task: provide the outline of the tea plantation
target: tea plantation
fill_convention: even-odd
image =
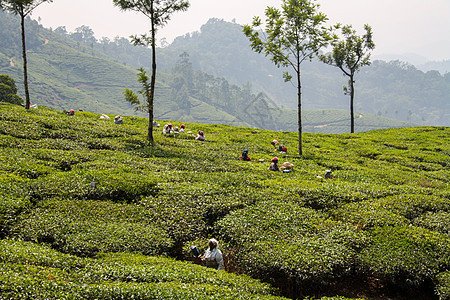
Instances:
[[[122,125],[90,112],[77,112],[72,116],[44,107],[27,111],[19,106],[0,102],[0,299],[321,299],[450,299],[450,127],[421,127],[379,130],[355,134],[304,134],[304,156],[296,155],[298,135],[292,132],[276,132],[250,128],[186,123],[186,131],[204,130],[206,142],[196,141],[192,134],[162,135],[158,127],[154,133],[156,145],[152,147],[146,139],[148,119],[126,116]],[[203,252],[210,237],[218,239],[225,257],[226,271],[217,271],[194,264],[190,252],[190,245],[197,245]],[[272,156],[278,156],[281,163],[288,161],[295,166],[291,173],[267,171]],[[287,154],[278,153],[270,143],[275,138],[288,148]],[[244,149],[249,149],[250,163],[238,159]],[[326,170],[332,170],[332,179],[322,178]],[[182,122],[171,121],[177,127]]]

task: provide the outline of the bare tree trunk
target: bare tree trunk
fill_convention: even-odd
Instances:
[[[354,121],[354,93],[355,95],[354,88],[354,80],[353,73],[350,77],[350,109],[351,127],[351,133],[354,133],[354,128],[355,126]]]
[[[149,120],[148,133],[148,140],[154,145],[153,132],[153,121],[154,101],[155,88],[156,74],[156,67],[157,69],[156,60],[156,45],[155,36],[156,36],[155,32],[156,30],[155,25],[155,21],[153,18],[154,13],[153,10],[153,1],[151,1],[151,32],[152,38],[151,42],[152,50],[152,71],[150,87],[150,93],[148,107]]]
[[[297,79],[298,99],[298,122],[299,142],[299,146],[298,151],[299,149],[299,155],[302,155],[302,113],[301,94],[301,80],[300,69],[300,65],[298,65],[297,74]]]
[[[30,100],[28,84],[27,63],[26,51],[25,30],[25,16],[24,12],[23,7],[20,7],[21,11],[20,10],[21,24],[22,44],[23,67],[24,76],[24,80],[25,98],[26,99],[25,104],[25,108],[28,109],[30,108]]]

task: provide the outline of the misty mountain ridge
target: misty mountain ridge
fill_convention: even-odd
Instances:
[[[443,75],[450,72],[450,59],[443,60],[439,61],[434,60],[430,60],[424,56],[419,55],[414,53],[405,53],[401,54],[385,54],[373,55],[373,60],[394,61],[400,61],[408,63],[412,65],[418,69],[424,72],[433,71],[438,71]]]
[[[242,126],[258,126],[264,121],[264,128],[296,131],[296,93],[291,84],[284,83],[279,69],[274,66],[268,58],[251,51],[239,25],[212,18],[199,31],[182,36],[166,47],[158,49],[158,101],[155,108],[155,117],[160,119],[223,123]],[[124,114],[134,115],[133,108],[125,102],[121,93],[124,88],[140,89],[135,76],[137,67],[149,68],[151,52],[148,48],[132,46],[126,38],[96,40],[90,27],[82,26],[73,33],[67,33],[63,27],[48,31],[34,21],[27,20],[27,39],[31,70],[32,96],[44,105],[59,109],[68,105],[96,112],[120,112]],[[364,68],[361,73],[366,79],[357,78],[357,111],[363,116],[360,131],[387,127],[410,126],[417,124],[447,126],[448,102],[444,95],[448,95],[448,77],[439,76],[433,79],[440,81],[434,98],[428,98],[426,105],[417,105],[418,100],[423,99],[421,94],[422,88],[406,96],[397,90],[400,85],[408,91],[417,84],[408,81],[411,73],[419,79],[429,76],[407,64],[375,61],[371,67]],[[337,69],[321,63],[314,62],[306,64],[302,72],[304,98],[305,120],[310,122],[303,124],[312,132],[324,132],[331,133],[348,132],[348,97],[343,94],[342,86],[347,81]],[[0,33],[11,44],[0,44],[0,72],[13,75],[20,89],[20,31],[13,15],[0,21],[5,23]],[[174,70],[183,52],[187,58],[185,66],[192,65],[197,85],[202,84],[202,94],[196,89],[188,89],[188,94],[178,92],[184,88],[179,86],[175,92],[173,84]],[[251,119],[241,111],[255,100],[260,91],[265,91],[266,118],[268,111],[272,111],[271,119],[252,120],[254,124],[246,124]],[[174,97],[182,98],[188,110],[180,108]],[[381,82],[389,76],[394,76],[394,82]],[[404,122],[395,124],[391,118]],[[11,66],[10,61],[16,61],[16,67]],[[426,92],[431,89],[425,85]]]
[[[292,84],[285,83],[282,76],[283,71],[276,67],[268,58],[261,54],[255,53],[250,49],[248,40],[242,33],[241,25],[217,19],[211,19],[197,32],[193,32],[177,38],[169,45],[160,51],[160,65],[169,65],[177,53],[188,52],[195,68],[217,76],[223,76],[233,83],[249,81],[256,90],[264,90],[279,106],[295,110],[297,106],[296,90]],[[396,60],[388,61],[372,60],[372,66],[363,67],[356,77],[356,96],[355,103],[357,110],[407,121],[412,121],[424,125],[440,125],[449,124],[449,116],[450,74],[425,73],[409,63]],[[348,110],[349,97],[343,94],[342,87],[347,84],[347,80],[338,69],[314,60],[302,64],[302,105],[305,110],[327,109],[341,109]],[[436,116],[437,111],[440,116]]]

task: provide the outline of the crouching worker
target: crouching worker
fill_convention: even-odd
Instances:
[[[250,152],[246,149],[245,149],[240,157],[241,160],[248,161],[252,161],[252,159],[248,156],[248,152]]]
[[[204,141],[206,140],[204,134],[204,132],[200,130],[195,138],[195,140]]]
[[[270,172],[271,171],[274,171],[281,172],[280,168],[279,170],[278,162],[278,158],[276,157],[275,157],[271,159],[271,163],[269,167]]]
[[[114,120],[114,123],[117,124],[123,124],[124,122],[122,117],[120,114],[116,116]]]
[[[287,149],[284,145],[280,145],[277,149],[278,152],[279,150],[281,154],[283,154],[287,153]]]
[[[171,123],[166,124],[163,128],[162,133],[164,134],[168,134],[173,133],[173,127]]]
[[[204,256],[203,254],[202,260],[208,268],[214,268],[218,270],[222,270],[224,266],[222,253],[218,248],[218,241],[215,239],[210,239],[208,243],[209,247],[205,252]]]

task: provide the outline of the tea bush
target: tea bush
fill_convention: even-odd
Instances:
[[[405,284],[419,285],[424,281],[432,278],[441,271],[447,270],[450,264],[450,237],[431,230],[413,226],[396,226],[390,227],[387,226],[383,227],[376,227],[370,232],[371,238],[371,243],[361,251],[360,257],[364,266],[382,278],[398,284]]]
[[[140,262],[160,259],[129,254],[129,252],[171,256],[181,260],[188,259],[190,244],[205,245],[210,237],[219,238],[229,271],[244,272],[271,283],[293,298],[331,293],[336,295],[350,288],[357,290],[355,294],[366,296],[366,290],[354,282],[379,282],[394,289],[407,286],[411,294],[423,287],[431,286],[444,296],[448,283],[442,275],[448,273],[448,215],[450,211],[449,164],[450,151],[449,128],[426,127],[378,130],[355,134],[303,134],[304,156],[297,155],[298,135],[292,132],[274,132],[252,128],[186,123],[186,130],[206,132],[206,142],[195,141],[191,134],[163,135],[160,128],[154,128],[155,146],[146,140],[148,118],[125,117],[125,124],[117,125],[111,120],[101,120],[99,114],[79,111],[72,116],[44,107],[28,110],[18,106],[1,103],[0,111],[0,237],[21,239],[47,244],[57,250],[44,255],[42,246],[1,240],[11,244],[9,257],[28,251],[35,261],[41,253],[42,262],[21,264],[18,258],[2,262],[0,283],[9,297],[67,298],[142,297],[159,293],[196,298],[256,298],[271,297],[267,292],[258,292],[259,283],[246,278],[231,277],[204,287],[205,282],[228,273],[207,271],[197,266],[174,263],[162,258],[158,272]],[[288,161],[295,166],[291,173],[268,172],[270,158],[278,156],[281,163]],[[288,148],[286,155],[276,151],[270,143],[275,138]],[[239,161],[243,149],[249,149],[252,162]],[[333,179],[322,179],[326,169],[332,170]],[[66,256],[63,252],[84,257]]]
[[[238,276],[221,271],[213,270],[167,258],[160,258],[131,254],[102,254],[96,258],[80,258],[70,255],[62,254],[46,247],[24,242],[1,240],[0,245],[0,284],[1,292],[0,299],[14,299],[31,298],[36,299],[59,298],[95,299],[126,298],[152,299],[156,298],[169,299],[181,298],[206,299],[285,299],[273,295],[275,290],[267,285],[245,276]]]
[[[0,238],[3,238],[8,235],[10,226],[16,222],[16,218],[20,215],[20,213],[28,208],[31,205],[26,196],[26,190],[23,189],[23,186],[26,180],[16,174],[0,171]]]
[[[450,271],[446,271],[448,272],[443,272],[437,275],[436,278],[436,283],[437,281],[436,288],[436,293],[439,297],[439,299],[443,300],[450,299]]]
[[[402,226],[409,225],[410,221],[404,217],[391,211],[390,209],[387,209],[378,203],[370,200],[360,202],[347,204],[332,211],[331,213],[335,219],[357,226],[362,229],[366,230],[373,227],[394,226]]]
[[[239,265],[247,272],[268,281],[278,276],[303,283],[320,282],[324,280],[336,278],[343,275],[353,267],[357,251],[366,241],[365,235],[354,228],[343,223],[330,220],[325,214],[288,202],[270,201],[272,202],[261,202],[256,205],[233,212],[218,222],[217,227],[222,237],[229,242],[231,248],[236,248],[235,255]]]
[[[59,201],[51,200],[40,203],[34,210],[22,215],[16,226],[12,228],[14,235],[22,239],[40,243],[44,242],[63,252],[84,256],[94,256],[100,252],[140,252],[148,255],[163,254],[168,252],[173,243],[164,229],[152,223],[146,214],[140,207],[130,205],[96,201]]]
[[[104,170],[75,170],[71,172],[54,172],[48,176],[39,178],[28,185],[29,194],[32,199],[38,200],[51,197],[82,199],[110,200],[116,202],[126,203],[131,202],[139,202],[140,197],[157,193],[157,183],[153,178],[143,173],[128,172],[124,169],[119,170],[115,169],[108,169]]]
[[[445,234],[450,235],[450,212],[444,211],[438,212],[428,212],[419,217],[414,220],[414,224],[418,226],[423,227],[435,231]]]
[[[419,217],[423,214],[427,212],[438,212],[442,211],[446,212],[450,212],[450,203],[449,199],[442,198],[436,195],[429,195],[425,193],[417,194],[410,194],[407,193],[383,198],[381,198],[375,201],[375,205],[381,206],[406,218],[410,220]]]

